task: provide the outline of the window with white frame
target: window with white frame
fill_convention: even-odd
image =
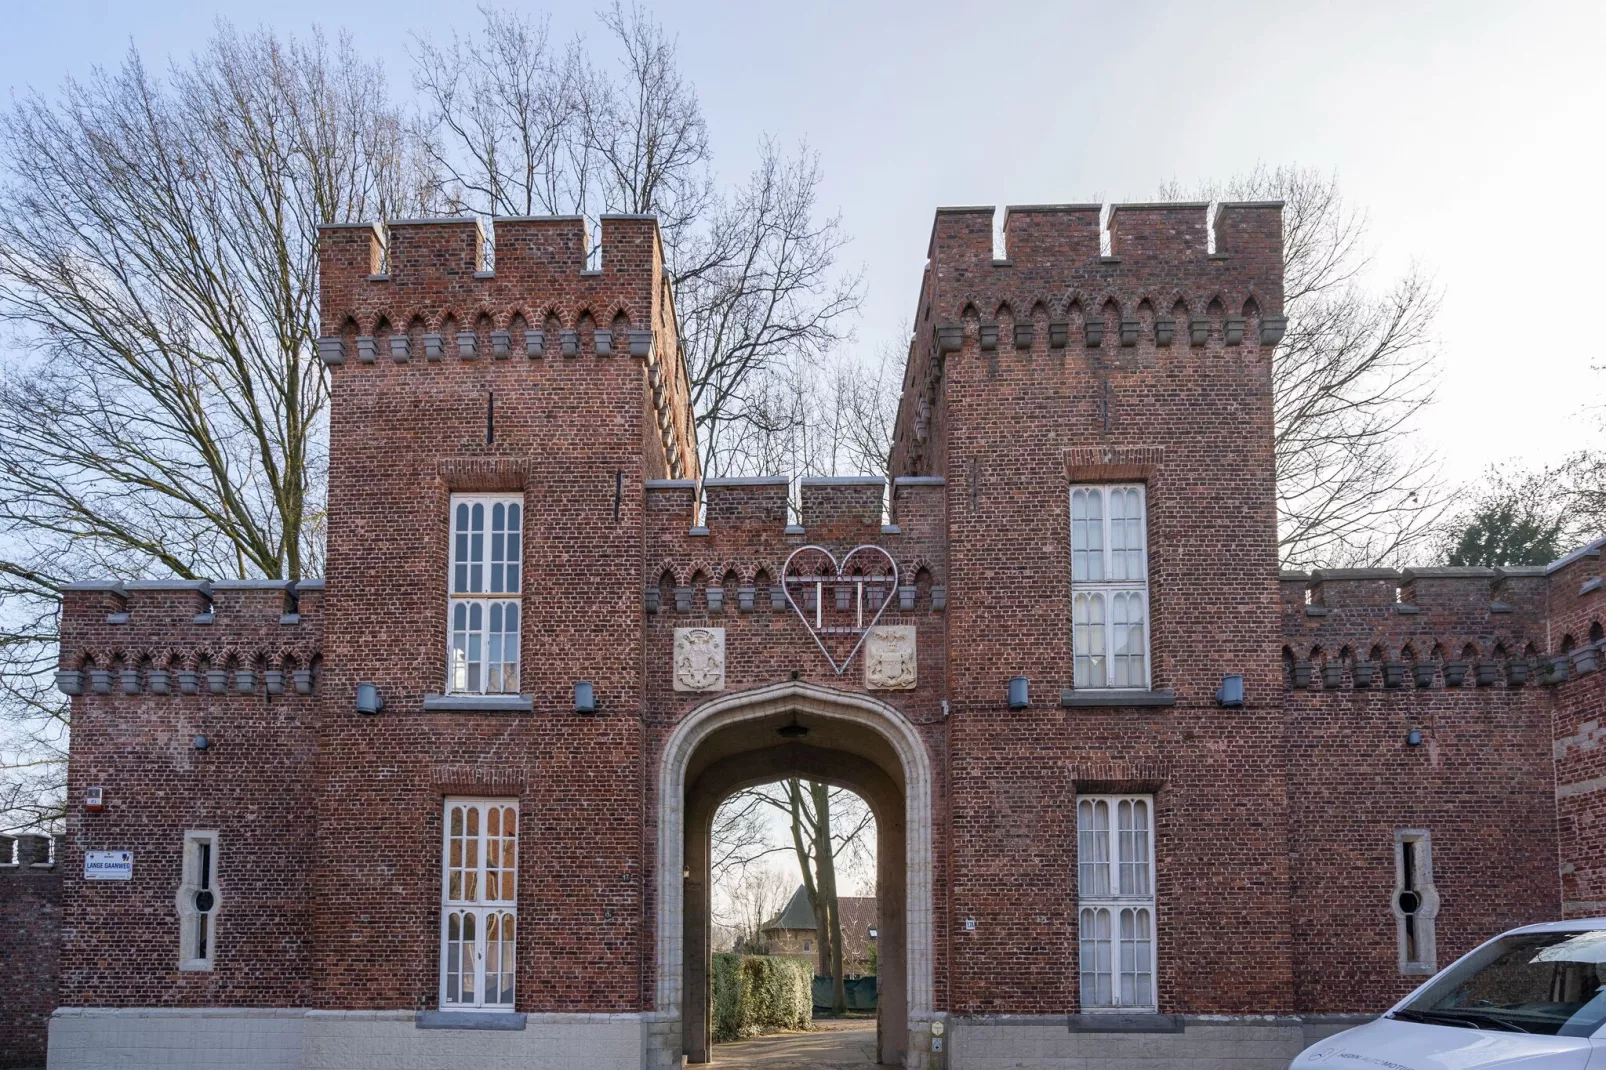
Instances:
[[[1083,1011],[1155,1010],[1155,904],[1153,846],[1153,799],[1147,796],[1083,796],[1077,801],[1080,992]]]
[[[514,496],[456,495],[451,500],[451,547],[449,568],[448,645],[448,692],[470,694],[515,693],[519,688],[522,557],[522,498]]]
[[[515,978],[517,842],[518,809],[515,801],[500,799],[448,798],[445,804],[442,899],[440,1004],[442,1008],[513,1010]]]
[[[217,879],[218,833],[214,830],[185,832],[181,865],[181,882],[176,901],[177,912],[180,920],[180,969],[202,971],[213,969],[216,940],[216,919],[221,900]]]
[[[1075,486],[1071,490],[1071,539],[1074,670],[1074,687],[1090,689],[1150,687],[1145,494],[1142,485]]]

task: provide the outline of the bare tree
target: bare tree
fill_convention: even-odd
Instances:
[[[718,942],[734,950],[760,954],[769,952],[762,927],[779,915],[786,905],[792,892],[792,885],[783,872],[774,866],[761,866],[745,871],[728,889],[713,917]]]
[[[1394,563],[1423,548],[1434,536],[1448,504],[1435,459],[1411,442],[1413,419],[1434,397],[1439,367],[1431,336],[1439,295],[1429,279],[1414,267],[1379,292],[1367,287],[1366,215],[1343,201],[1336,179],[1305,168],[1263,169],[1186,192],[1175,182],[1161,190],[1167,199],[1284,200],[1285,310],[1289,328],[1273,359],[1280,553],[1286,566]]]
[[[601,212],[653,213],[659,217],[679,318],[704,471],[720,475],[743,455],[726,441],[773,417],[764,405],[768,373],[817,360],[849,336],[848,325],[863,301],[862,278],[838,264],[847,238],[837,216],[823,216],[817,204],[820,162],[805,145],[789,156],[769,138],[760,142],[758,164],[742,183],[722,191],[712,182],[709,136],[694,89],[679,71],[673,39],[643,10],[616,5],[601,16],[617,63],[601,63],[583,39],[555,55],[544,23],[486,8],[480,36],[443,45],[421,38],[415,49],[416,83],[427,105],[424,127],[435,149],[451,204],[488,215],[552,212],[592,217]]]
[[[8,786],[48,771],[58,787],[65,708],[39,675],[52,660],[58,592],[66,578],[108,574],[295,578],[319,572],[322,550],[326,381],[315,355],[317,224],[417,210],[426,187],[420,162],[376,66],[363,62],[344,39],[332,47],[319,35],[300,41],[221,27],[203,51],[159,79],[133,51],[119,68],[66,84],[58,99],[28,94],[0,122],[0,316],[12,330],[0,385],[0,676],[7,717],[22,724],[18,753],[6,755]]]
[[[786,472],[804,476],[885,472],[902,371],[902,354],[889,346],[867,361],[838,350],[819,361],[795,362],[767,369],[755,376],[740,421],[728,425],[716,440],[708,442],[719,470],[733,474],[763,474]]]

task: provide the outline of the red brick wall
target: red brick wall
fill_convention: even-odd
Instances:
[[[1156,791],[1162,1010],[1195,1012],[1292,1011],[1287,906],[1277,606],[1271,443],[1270,347],[1259,345],[1259,317],[1251,312],[1241,346],[1225,346],[1225,317],[1240,315],[1251,296],[1266,316],[1281,313],[1280,228],[1274,209],[1227,209],[1217,259],[1206,253],[1204,207],[1117,211],[1111,258],[1099,255],[1096,209],[1010,210],[1005,263],[992,260],[992,210],[939,213],[919,316],[916,362],[933,368],[933,330],[962,324],[963,349],[947,356],[937,380],[935,450],[917,442],[905,408],[894,453],[895,472],[945,474],[951,569],[950,652],[953,902],[941,925],[953,947],[950,1008],[957,1013],[1058,1013],[1077,1006],[1074,793],[1104,787]],[[1176,706],[1159,710],[1060,710],[1057,693],[1071,684],[1068,486],[1116,479],[1148,483],[1153,686],[1176,691]],[[1249,705],[1223,714],[1212,699],[1223,673],[1244,673]],[[1006,681],[1017,672],[1032,679],[1034,709],[1015,713],[1004,708]],[[1189,319],[1208,318],[1208,344],[1190,345]],[[1171,345],[1157,345],[1155,319],[1175,319]],[[1034,326],[1030,347],[1014,346],[1017,320]],[[1135,345],[1121,345],[1122,319],[1139,321]],[[981,349],[981,328],[995,325],[997,348]],[[1053,322],[1066,323],[1066,346],[1052,346]],[[1089,345],[1089,319],[1104,325],[1099,345]]]
[[[49,843],[44,837],[26,837],[17,842],[13,865],[13,841],[0,836],[0,1067],[44,1067],[48,1019],[57,1002],[58,962],[60,943],[60,865],[49,865]]]
[[[785,558],[800,545],[885,547],[916,596],[880,619],[917,628],[919,686],[879,695],[917,725],[935,768],[936,1005],[958,1013],[1060,1014],[1078,1007],[1074,796],[1079,790],[1156,793],[1161,1010],[1196,1014],[1371,1010],[1406,987],[1394,964],[1392,832],[1404,826],[1432,829],[1441,962],[1503,926],[1606,900],[1606,845],[1593,792],[1564,797],[1557,841],[1555,785],[1606,776],[1592,742],[1602,716],[1602,673],[1555,687],[1448,688],[1439,664],[1459,657],[1537,659],[1599,619],[1598,556],[1543,572],[1289,575],[1277,586],[1269,345],[1259,341],[1281,310],[1280,223],[1268,206],[1226,206],[1208,252],[1203,206],[1118,209],[1102,256],[1096,209],[1013,209],[1007,220],[1008,261],[993,260],[991,210],[938,213],[892,456],[895,488],[849,483],[804,486],[799,530],[789,531],[785,486],[716,482],[694,506],[696,463],[673,312],[651,221],[604,219],[602,271],[583,272],[583,226],[576,220],[500,220],[494,273],[479,272],[478,229],[460,221],[390,227],[387,276],[376,278],[373,230],[331,228],[322,247],[323,332],[342,341],[345,360],[332,370],[328,588],[305,591],[296,623],[282,623],[283,591],[218,588],[210,625],[191,589],[70,590],[63,621],[63,669],[137,673],[139,695],[88,692],[76,699],[62,896],[64,1004],[430,1007],[437,1001],[441,798],[452,793],[517,796],[521,804],[519,1009],[624,1011],[651,1007],[658,756],[675,723],[709,696],[672,690],[673,628],[698,623],[726,629],[727,692],[798,678],[859,690],[863,657],[835,674],[789,608],[739,607],[742,587],[779,583]],[[1068,486],[1120,480],[1148,485],[1153,685],[1176,693],[1168,708],[1061,709],[1056,698],[1071,682]],[[447,500],[453,491],[522,490],[526,504],[523,678],[531,713],[424,713],[423,698],[444,688]],[[174,896],[184,828],[220,830],[218,969],[179,975]],[[1430,686],[1355,690],[1352,665],[1334,689],[1294,689],[1293,663],[1377,649],[1381,661],[1434,663]],[[216,665],[259,672],[251,693],[152,695],[149,672]],[[136,879],[125,886],[77,880],[84,849],[133,849]],[[260,673],[316,668],[315,695],[266,696]],[[1213,697],[1224,673],[1245,675],[1246,706],[1223,711]],[[1018,672],[1031,679],[1033,708],[1006,710],[1005,683]],[[386,710],[369,719],[353,708],[358,683],[378,685]],[[599,714],[572,713],[573,682],[595,683]],[[655,360],[630,356],[628,329],[652,331]],[[542,358],[524,356],[524,328],[547,331]],[[84,789],[105,787],[106,812],[83,812]],[[477,357],[459,351],[457,329],[477,331]],[[612,329],[613,356],[598,353],[593,331]],[[944,354],[939,331],[958,328],[960,348]],[[392,359],[390,337],[406,333],[411,354]],[[563,356],[561,331],[579,331],[576,355]],[[512,352],[498,359],[492,333],[507,330]],[[423,352],[432,333],[444,335],[440,360]],[[495,394],[494,440],[487,441],[487,396]]]

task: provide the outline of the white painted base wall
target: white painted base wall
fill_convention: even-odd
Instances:
[[[419,1029],[413,1011],[321,1011],[249,1008],[58,1008],[50,1023],[48,1070],[635,1070],[679,1061],[667,1051],[678,1044],[678,1023],[649,1014],[528,1014],[525,1030]],[[1298,1051],[1356,1021],[1286,1018],[1187,1018],[1177,1033],[1094,1033],[1069,1030],[1066,1017],[947,1018],[946,1052],[930,1052],[930,1032],[911,1033],[910,1067],[959,1070],[1284,1070]]]
[[[1291,1060],[1313,1042],[1357,1023],[1286,1017],[1268,1018],[1187,1017],[1180,1033],[1104,1033],[1071,1031],[1065,1016],[987,1018],[950,1018],[949,1070],[1205,1070],[1286,1070]]]
[[[55,1013],[49,1027],[48,1070],[423,1070],[641,1070],[647,1017],[639,1014],[528,1014],[525,1030],[418,1029],[412,1011],[319,1011],[263,1009],[62,1009]]]

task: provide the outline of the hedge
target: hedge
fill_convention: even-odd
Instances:
[[[808,1029],[812,1020],[812,961],[804,958],[716,953],[713,958],[714,1041],[721,1042],[782,1030]]]

